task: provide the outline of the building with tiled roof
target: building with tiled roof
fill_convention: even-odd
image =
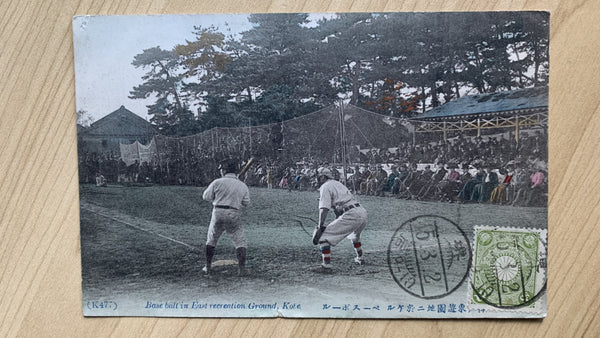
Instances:
[[[86,128],[78,128],[78,146],[80,152],[94,152],[98,153],[119,152],[119,143],[131,144],[136,141],[145,144],[149,143],[153,136],[158,133],[154,126],[149,122],[122,106],[120,108],[95,122]]]

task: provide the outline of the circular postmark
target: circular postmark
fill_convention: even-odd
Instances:
[[[392,277],[401,288],[410,294],[423,299],[434,299],[443,297],[455,291],[465,280],[469,272],[472,260],[471,248],[466,234],[453,222],[445,217],[432,215],[425,215],[412,218],[401,225],[394,233],[388,245],[388,264]]]
[[[479,226],[475,228],[475,235],[472,278],[470,288],[472,292],[469,296],[469,303],[474,306],[491,306],[495,308],[508,309],[523,308],[523,310],[537,310],[536,303],[545,290],[546,286],[546,231],[538,229],[498,228]]]

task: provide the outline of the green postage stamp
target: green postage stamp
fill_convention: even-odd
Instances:
[[[474,231],[474,250],[468,303],[471,309],[486,309],[486,311],[514,311],[537,314],[545,308],[546,271],[547,265],[547,231],[542,229],[518,228],[502,228],[486,226],[475,226]]]

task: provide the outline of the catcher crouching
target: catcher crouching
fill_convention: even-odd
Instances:
[[[331,271],[331,247],[335,246],[345,238],[349,238],[352,242],[356,255],[354,262],[362,265],[364,262],[360,236],[367,223],[367,212],[358,202],[346,186],[339,182],[333,179],[333,175],[330,169],[321,167],[318,171],[318,179],[320,187],[319,212],[319,222],[313,234],[313,244],[320,245],[322,257],[322,269],[326,271]],[[325,222],[330,209],[333,209],[336,216],[334,220],[325,227]]]

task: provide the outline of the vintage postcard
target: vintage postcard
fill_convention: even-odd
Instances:
[[[322,13],[126,16],[77,16],[73,20],[75,62],[82,271],[82,307],[84,316],[377,318],[544,318],[547,301],[549,12],[365,13]]]

